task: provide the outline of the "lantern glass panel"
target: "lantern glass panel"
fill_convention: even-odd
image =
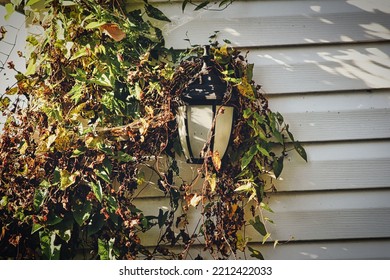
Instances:
[[[201,153],[205,145],[208,141],[210,137],[210,133],[214,116],[213,109],[211,105],[191,105],[187,107],[188,132],[189,138],[189,144],[191,148],[192,154],[194,158],[202,158]]]
[[[218,151],[221,159],[225,153],[228,146],[232,129],[233,123],[233,118],[234,108],[230,106],[218,106],[216,113],[217,114],[216,119],[214,138],[214,143],[213,152]]]
[[[201,163],[203,159],[202,152],[206,144],[210,139],[210,144],[213,151],[218,151],[220,157],[222,158],[225,153],[229,143],[233,120],[234,108],[229,106],[203,105],[189,105],[179,107],[177,118],[180,141],[184,154],[189,161],[195,163]],[[211,135],[214,118],[215,118],[215,122],[214,135]]]
[[[179,137],[183,152],[186,158],[188,159],[190,158],[190,154],[187,141],[187,131],[186,122],[187,116],[186,106],[181,106],[179,107],[178,108],[178,113],[176,117],[178,125],[178,129]]]

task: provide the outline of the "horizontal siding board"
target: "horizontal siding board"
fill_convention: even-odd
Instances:
[[[290,151],[284,163],[284,168],[280,178],[275,183],[278,192],[305,191],[338,190],[347,189],[365,189],[390,188],[390,141],[378,141],[362,142],[358,142],[325,143],[312,143],[304,145],[308,156],[308,162],[306,162],[294,151]],[[151,177],[150,169],[145,169],[140,170],[145,173],[145,178],[151,181],[147,186],[141,187],[138,196],[141,197],[161,197],[165,195],[155,184],[157,177]],[[196,176],[199,165],[192,164],[188,164],[182,159],[177,161],[180,171],[180,179],[176,177],[176,184],[181,185],[182,179],[188,183],[192,182]],[[197,186],[202,185],[202,179],[200,179]]]
[[[272,194],[268,203],[275,213],[262,213],[267,217],[271,218],[276,224],[267,224],[267,228],[271,235],[272,240],[287,241],[332,240],[374,238],[390,238],[390,190],[364,190],[360,191],[341,191],[301,193],[280,193]],[[169,200],[160,198],[143,198],[134,202],[137,208],[145,210],[145,214],[157,215],[160,207],[169,207]],[[199,229],[200,209],[191,208],[187,215],[190,223],[187,227],[190,234],[197,233]],[[140,236],[148,247],[156,244],[161,232],[157,227]],[[252,242],[260,242],[262,238],[251,226],[247,226],[246,235],[251,237]],[[175,229],[178,233],[180,229]]]
[[[303,95],[284,95],[280,96],[272,95],[269,96],[269,104],[271,109],[282,113],[296,139],[303,142],[353,140],[373,139],[390,138],[390,90],[363,92],[355,91],[349,92],[315,93]]]
[[[278,191],[303,191],[326,190],[349,189],[359,189],[382,188],[390,187],[390,141],[373,141],[371,142],[366,142],[318,144],[306,144],[305,147],[308,157],[307,163],[302,160],[296,152],[290,152],[284,165],[284,169],[280,179],[275,183]]]
[[[358,44],[352,47],[347,45],[334,45],[330,46],[275,48],[263,49],[251,49],[248,55],[248,61],[254,64],[254,79],[257,83],[262,85],[264,92],[268,94],[289,93],[326,92],[333,91],[354,90],[377,89],[390,88],[390,48],[390,44]]]
[[[189,43],[183,40],[188,37],[193,44],[207,44],[209,36],[216,30],[220,31],[219,39],[228,39],[236,46],[268,46],[279,45],[348,42],[380,41],[390,38],[390,24],[387,18],[389,14],[388,5],[382,1],[371,1],[363,7],[349,1],[236,1],[224,11],[210,11],[202,10],[195,13],[189,4],[183,14],[180,3],[170,2],[155,4],[173,21],[162,27],[166,36],[166,43],[168,47],[181,48],[187,48]]]
[[[283,244],[280,244],[273,249],[273,245],[267,244],[266,246],[258,245],[251,245],[261,251],[265,259],[280,260],[322,260],[330,260],[334,259],[339,260],[344,259],[349,260],[362,259],[366,260],[385,259],[390,259],[390,240],[372,240],[341,241],[325,242],[310,242],[300,243],[291,242]]]
[[[290,129],[294,132],[295,138],[303,142],[335,141],[342,140],[354,140],[390,138],[390,90],[378,91],[369,91],[363,91],[341,92],[286,95],[279,96],[275,95],[269,95],[269,102],[271,110],[283,113],[286,123],[290,124]]]
[[[260,251],[266,260],[365,260],[390,259],[390,239],[373,239],[367,240],[363,239],[361,240],[329,241],[303,242],[295,242],[291,241],[283,244],[279,244],[274,248],[272,244],[263,244],[250,243],[251,247]],[[194,259],[198,254],[207,259],[212,259],[212,257],[209,253],[204,251],[201,245],[192,246],[187,257],[189,259]],[[249,251],[246,252],[246,256],[240,250],[237,254],[237,259],[251,259]],[[179,253],[184,249],[177,247],[175,251]]]
[[[270,204],[275,213],[269,213],[268,216],[275,221],[275,225],[269,225],[268,228],[272,234],[272,238],[276,240],[318,240],[341,239],[364,238],[386,238],[390,237],[390,190],[375,190],[367,191],[353,191],[301,193],[280,194],[271,195]],[[248,228],[248,235],[256,236],[252,229]]]
[[[335,111],[348,111],[374,109],[386,109],[390,108],[390,89],[384,90],[369,90],[361,91],[335,92],[313,93],[289,95],[268,95],[269,105],[272,110],[282,112],[283,114],[288,113],[324,112]]]
[[[388,109],[369,110],[349,111],[327,112],[293,113],[285,114],[284,113],[285,121],[290,124],[290,128],[294,133],[295,138],[301,141],[324,141],[370,139],[390,138],[390,108]]]

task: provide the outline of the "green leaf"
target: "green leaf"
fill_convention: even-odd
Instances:
[[[295,142],[293,135],[289,130],[289,125],[286,125],[286,130],[288,134],[288,135],[292,142]]]
[[[55,185],[59,184],[61,180],[60,170],[57,166],[53,173],[53,179],[52,184]]]
[[[95,213],[90,220],[90,221],[87,228],[87,232],[88,236],[90,236],[100,231],[100,230],[103,226],[105,222],[104,216],[99,213]]]
[[[99,169],[94,169],[95,174],[100,178],[104,180],[106,183],[111,184],[111,182],[109,174],[107,174],[107,172],[101,167],[97,168]]]
[[[111,161],[107,158],[106,157],[103,161],[103,167],[107,174],[110,175],[112,171],[113,165],[112,167]]]
[[[86,151],[86,147],[81,146],[81,147],[75,149],[72,154],[71,157],[72,158],[74,158],[84,154]]]
[[[245,109],[243,111],[243,117],[246,119],[248,119],[253,113],[251,109],[249,108]]]
[[[10,98],[6,96],[2,98],[0,98],[0,111],[5,111],[3,110],[7,109],[11,102]]]
[[[124,152],[120,151],[119,151],[117,156],[115,158],[120,162],[126,162],[124,163],[133,162],[137,159],[136,158]]]
[[[302,158],[307,162],[307,155],[305,150],[301,144],[297,141],[295,141],[294,144],[295,149]]]
[[[31,234],[33,234],[38,231],[44,227],[44,225],[35,223],[33,223],[32,227]]]
[[[194,10],[195,11],[199,10],[206,7],[210,2],[211,1],[205,1],[200,4],[198,5],[197,6]]]
[[[184,0],[182,4],[182,12],[184,12],[187,4],[188,4],[189,0]]]
[[[260,205],[261,208],[269,212],[274,213],[274,211],[270,208],[268,204],[266,204],[263,202],[261,202]]]
[[[58,260],[60,256],[60,254],[61,244],[57,245],[55,245],[56,234],[54,232],[44,231],[40,231],[39,234],[40,242],[40,246],[42,251],[42,255],[47,259],[52,260]]]
[[[258,151],[263,155],[267,157],[270,157],[270,155],[268,151],[259,144],[256,145]]]
[[[110,196],[112,195],[107,195],[106,199],[108,207],[107,211],[108,210],[111,213],[115,213],[118,207],[118,204],[115,198],[116,197]]]
[[[46,188],[36,188],[35,191],[34,197],[34,201],[33,203],[35,211],[39,211],[40,207],[43,205],[44,201],[48,194],[48,189]]]
[[[30,60],[27,66],[26,72],[24,74],[27,76],[34,75],[36,71],[36,66],[37,64],[35,59],[30,59]]]
[[[168,217],[168,215],[169,211],[165,211],[165,212],[161,209],[159,209],[158,222],[159,228],[162,228],[164,225]]]
[[[60,4],[62,4],[62,6],[73,6],[77,5],[75,2],[71,1],[64,1]]]
[[[51,185],[48,181],[44,179],[44,181],[43,179],[39,185],[39,187],[47,188],[51,187]]]
[[[73,221],[74,221],[73,217],[69,214],[70,215],[66,215],[62,221],[56,225],[55,229],[53,230],[60,238],[66,242],[67,242],[71,239],[73,228]]]
[[[70,59],[70,61],[71,61],[84,56],[88,56],[89,52],[88,47],[83,47],[85,48],[82,48],[75,53],[74,53]]]
[[[6,5],[5,3],[6,14],[4,17],[4,18],[7,22],[10,17],[15,11],[14,5],[11,3],[7,3]]]
[[[8,198],[7,196],[3,196],[1,200],[0,201],[0,209],[2,209],[6,207],[8,203]]]
[[[72,213],[74,218],[77,223],[81,226],[90,218],[92,209],[92,205],[90,201],[86,201],[84,202],[76,200],[74,200],[74,202],[72,205]]]
[[[256,216],[254,221],[252,220],[249,221],[251,225],[255,228],[255,230],[261,234],[263,236],[264,236],[268,233],[267,232],[264,225],[260,220],[259,216]]]
[[[283,165],[284,157],[282,156],[280,157],[276,160],[273,161],[273,170],[276,178],[278,178],[280,175],[283,169]]]
[[[62,221],[63,219],[59,217],[55,214],[51,212],[49,212],[47,219],[47,220],[46,224],[50,226],[56,225]]]
[[[102,202],[103,194],[102,187],[100,181],[97,181],[97,183],[91,182],[90,181],[90,186],[93,192],[100,203]]]
[[[102,74],[98,76],[87,81],[90,83],[91,83],[102,86],[108,87],[112,87],[112,84],[110,80],[107,76],[106,74]]]
[[[165,16],[163,12],[160,11],[160,10],[149,4],[145,3],[145,6],[146,14],[150,17],[158,20],[170,22],[172,21],[167,17]]]
[[[262,254],[261,255],[260,251],[257,250],[249,246],[248,247],[248,248],[251,253],[251,255],[250,256],[260,260],[264,260],[264,258]]]
[[[97,28],[107,23],[105,22],[91,22],[84,28],[88,29],[92,29]]]
[[[78,171],[71,173],[65,169],[61,169],[60,172],[60,187],[63,191],[64,190],[76,182],[76,178],[80,175],[80,172]]]
[[[246,72],[247,80],[250,81],[253,79],[253,74],[254,64],[248,64],[246,70]]]
[[[37,46],[39,43],[39,42],[35,36],[31,35],[29,35],[28,37],[27,35],[26,42],[27,42],[33,46]]]
[[[284,119],[282,115],[278,112],[275,114],[275,116],[280,126],[281,125],[282,125],[284,121]]]
[[[243,156],[241,160],[241,170],[245,169],[250,163],[255,155],[257,154],[259,150],[257,149],[256,145],[253,145]]]
[[[29,0],[26,5],[27,6],[31,6],[41,1],[42,0]]]
[[[224,0],[220,2],[219,7],[226,6],[227,6],[233,2],[231,1],[235,1],[233,0]]]
[[[261,115],[257,112],[254,112],[253,115],[254,118],[258,124],[263,124],[265,121],[265,116]]]
[[[237,192],[244,191],[246,192],[253,191],[253,187],[251,182],[247,182],[249,183],[246,183],[240,186],[233,191]]]
[[[99,255],[101,260],[115,260],[114,249],[113,251],[113,246],[115,242],[115,238],[111,238],[111,239],[107,241],[101,240],[103,239],[98,239],[98,255]]]

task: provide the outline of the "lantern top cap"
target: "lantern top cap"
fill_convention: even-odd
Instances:
[[[182,96],[183,101],[190,104],[209,103],[222,103],[225,96],[227,92],[227,82],[222,79],[221,75],[216,67],[215,62],[213,62],[210,53],[210,47],[211,46],[207,45],[203,47],[204,49],[204,53],[201,59],[203,63],[203,65],[201,69],[190,82],[185,90],[183,91]]]

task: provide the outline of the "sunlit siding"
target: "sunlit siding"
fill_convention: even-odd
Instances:
[[[25,71],[25,58],[19,56],[18,51],[24,52],[26,35],[25,20],[25,16],[19,13],[14,13],[9,19],[5,20],[6,11],[4,7],[0,5],[0,26],[2,26],[8,31],[5,35],[3,40],[0,41],[0,96],[3,95],[7,87],[12,87],[16,83],[15,74],[14,70],[8,68],[8,62],[13,62],[17,70],[22,72]],[[0,114],[0,129],[2,129],[5,119],[5,117]],[[11,100],[16,97],[11,96]]]
[[[193,11],[189,6],[183,14],[180,2],[154,2],[173,22],[161,26],[166,36],[166,46],[178,49],[189,48],[188,38],[192,44],[208,44],[209,36],[218,31],[218,41],[229,40],[235,46],[249,52],[249,61],[255,64],[254,78],[263,88],[270,101],[271,108],[282,113],[289,124],[296,138],[303,142],[308,154],[308,164],[292,152],[286,163],[283,178],[277,185],[279,193],[271,195],[270,203],[275,213],[269,215],[276,223],[269,227],[274,240],[279,240],[279,244],[274,250],[272,242],[262,245],[256,242],[261,239],[253,232],[251,246],[261,249],[266,259],[390,259],[390,19],[390,2],[386,0],[312,1],[237,1],[223,11]],[[143,205],[168,205],[159,192],[151,186],[140,201]],[[180,163],[185,176],[189,178],[196,175],[196,167]],[[150,240],[151,245],[155,238],[152,233]],[[190,215],[196,216],[198,211],[194,210]],[[193,247],[195,257],[197,248]]]

